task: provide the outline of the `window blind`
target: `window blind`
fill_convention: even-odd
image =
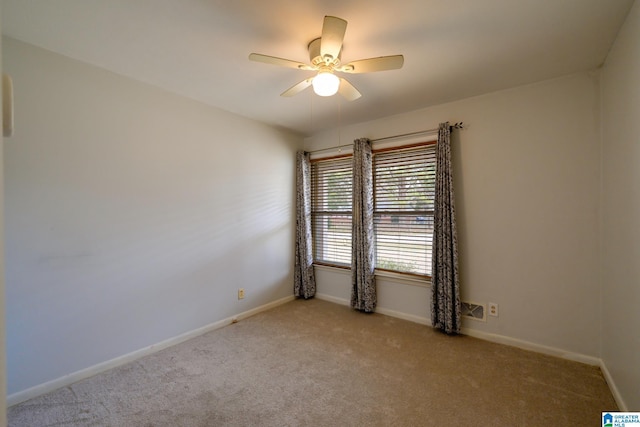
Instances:
[[[422,146],[374,153],[374,227],[376,239],[376,268],[430,277],[433,234],[433,224],[435,188],[435,143]]]
[[[314,262],[324,264],[346,266],[351,265],[352,201],[352,156],[340,158],[313,161],[311,166],[312,184],[311,196],[312,200],[312,226]]]

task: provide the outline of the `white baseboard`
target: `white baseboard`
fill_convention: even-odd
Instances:
[[[600,368],[607,383],[617,404],[620,411],[625,412],[629,411],[628,407],[617,387],[604,361],[602,359],[600,362]]]
[[[84,379],[125,364],[196,337],[217,329],[221,328],[239,320],[245,319],[258,313],[292,301],[295,297],[291,295],[244,312],[234,316],[220,320],[210,324],[165,340],[161,342],[115,358],[30,388],[12,394],[7,397],[7,406],[11,406],[71,384]]]
[[[462,328],[462,334],[492,342],[503,344],[544,354],[553,356],[594,366],[600,366],[601,362],[599,358],[543,345],[501,335],[489,333],[467,328]]]
[[[260,306],[250,310],[241,313],[236,316],[232,316],[231,320],[242,320],[264,311],[271,309],[294,300],[297,298],[293,295],[290,295]]]
[[[627,412],[628,408],[611,375],[603,360],[599,358],[576,353],[517,339],[495,334],[488,333],[466,328],[462,328],[462,333],[466,335],[489,341],[507,345],[568,360],[584,363],[590,365],[599,367],[620,411]]]
[[[462,328],[462,334],[488,341],[511,346],[535,352],[600,367],[606,381],[620,411],[627,412],[629,409],[625,402],[603,360],[599,358],[526,341],[501,335],[484,332],[468,328]],[[430,319],[379,307],[377,307],[376,312],[382,314],[410,321],[424,325],[431,326]],[[317,293],[315,297],[319,299],[350,307],[350,300],[333,296],[327,294]]]
[[[375,312],[393,317],[398,318],[420,324],[431,326],[430,320],[425,317],[422,317],[393,310],[380,307],[375,308]],[[324,300],[338,304],[343,305],[350,306],[350,302],[349,300],[325,294],[320,293],[316,293],[315,297],[319,299]]]
[[[278,300],[213,323],[119,357],[98,364],[13,394],[7,396],[7,406],[12,406],[30,399],[122,365],[222,327],[294,300],[295,296],[288,296]],[[488,341],[507,345],[595,366],[599,366],[617,404],[621,411],[629,411],[613,379],[604,362],[598,358],[525,341],[501,335],[489,333],[467,328],[462,328],[462,334]],[[379,307],[375,310],[378,313],[424,325],[431,326],[430,319]],[[342,305],[349,306],[350,300],[325,294],[317,293],[316,298]]]
[[[501,335],[484,332],[468,328],[462,328],[461,334],[470,336],[488,341],[507,345],[519,348],[583,363],[595,366],[601,366],[601,360],[598,358],[542,345]],[[378,313],[406,320],[425,325],[431,326],[430,319],[380,307],[377,307],[375,311]],[[317,293],[316,298],[343,305],[351,305],[349,300],[325,294]]]
[[[335,303],[341,305],[350,306],[350,301],[346,299],[332,296],[327,294],[317,293],[316,292],[315,297],[315,298]]]
[[[432,326],[431,322],[428,318],[410,314],[405,313],[380,307],[376,308],[376,312],[382,314],[392,317],[398,318],[416,323],[424,325],[431,327]]]

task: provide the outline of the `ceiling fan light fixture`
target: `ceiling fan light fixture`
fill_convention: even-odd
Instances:
[[[361,93],[346,79],[337,77],[334,72],[351,73],[355,74],[398,69],[402,68],[404,60],[403,55],[382,56],[358,60],[343,65],[341,61],[341,55],[347,23],[344,19],[333,16],[325,16],[323,22],[322,35],[312,40],[307,46],[311,65],[287,59],[255,53],[249,55],[250,60],[279,66],[309,71],[317,71],[317,75],[309,77],[299,82],[280,95],[286,97],[291,97],[303,91],[312,85],[315,93],[320,96],[329,97],[339,92],[346,100],[353,101],[361,97]]]
[[[337,93],[340,84],[340,80],[337,76],[332,73],[328,71],[320,71],[316,77],[314,77],[312,83],[314,92],[318,95],[326,97],[331,96]]]

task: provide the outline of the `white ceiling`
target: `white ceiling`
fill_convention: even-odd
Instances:
[[[364,121],[594,68],[601,65],[634,0],[349,0],[302,1],[280,0],[3,0],[2,11],[3,34],[168,90],[232,112],[306,135],[328,128]],[[314,73],[248,61],[248,54],[255,52],[308,63],[307,43],[320,36],[324,14],[338,16],[348,21],[342,55],[343,63],[370,57],[403,54],[406,62],[401,70],[345,76],[364,96],[350,103],[337,96],[324,98],[313,95],[311,88],[293,98],[282,98],[278,94]]]

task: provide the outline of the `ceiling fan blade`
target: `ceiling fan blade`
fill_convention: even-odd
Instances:
[[[354,61],[335,69],[347,73],[363,73],[398,69],[402,68],[404,61],[403,55],[394,55],[392,56],[385,56]]]
[[[299,69],[306,70],[314,70],[314,68],[309,65],[295,61],[290,60],[271,56],[254,53],[249,54],[249,59],[253,61],[286,67]]]
[[[321,56],[329,55],[333,59],[338,58],[341,50],[347,25],[347,21],[333,16],[325,16],[324,19],[321,38],[321,46],[320,50]]]
[[[345,98],[350,101],[353,101],[361,97],[361,93],[351,84],[344,78],[340,78],[340,84],[338,92]]]
[[[304,80],[298,83],[287,90],[281,94],[281,96],[286,97],[291,97],[295,95],[309,87],[312,83],[313,77]]]

